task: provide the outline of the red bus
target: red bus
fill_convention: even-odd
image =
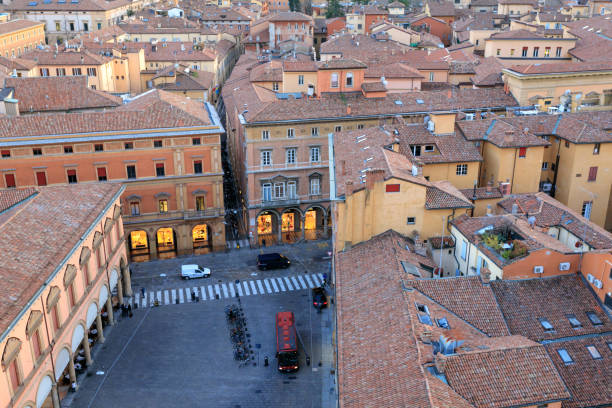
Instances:
[[[297,371],[299,367],[298,360],[298,352],[297,339],[295,325],[294,313],[289,311],[279,312],[276,315],[276,338],[277,348],[278,370],[282,372],[290,372]]]

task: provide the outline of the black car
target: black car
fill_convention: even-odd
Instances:
[[[328,303],[327,297],[325,289],[324,289],[320,287],[316,287],[312,289],[312,293],[313,305],[315,308],[320,310],[327,307]]]
[[[262,254],[258,255],[257,260],[257,267],[261,270],[281,268],[288,268],[291,264],[290,260],[282,254],[276,253],[271,253],[267,254]]]

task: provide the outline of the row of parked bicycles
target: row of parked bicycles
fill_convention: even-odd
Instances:
[[[241,306],[234,304],[225,307],[226,320],[228,324],[229,332],[234,351],[234,360],[241,362],[241,365],[246,365],[250,360],[252,353],[252,349],[244,312]]]

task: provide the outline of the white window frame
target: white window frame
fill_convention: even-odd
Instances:
[[[319,128],[317,127],[312,127],[311,130],[311,136],[315,137],[318,136],[319,136]]]
[[[342,126],[340,125],[338,125],[334,127],[336,133],[337,132],[341,132],[342,130]]]
[[[272,197],[272,184],[270,183],[263,183],[262,186],[262,201],[271,201]]]
[[[467,241],[463,240],[462,243],[461,249],[461,253],[460,255],[462,260],[467,260],[467,249],[468,245]]]
[[[321,189],[320,180],[318,177],[314,177],[310,179],[309,187],[310,195],[320,195],[321,193]]]
[[[337,73],[332,73],[330,79],[330,87],[335,89],[339,88],[339,74]]]
[[[352,88],[354,85],[354,76],[352,72],[348,72],[346,75],[345,82],[346,87],[348,88]],[[350,83],[349,85],[349,81],[350,79]]]
[[[262,130],[262,140],[269,140],[270,138],[270,131],[268,130]]]
[[[429,75],[429,81],[432,82],[434,81],[434,72],[430,72]]]
[[[286,197],[285,194],[285,189],[286,187],[284,182],[277,182],[279,183],[274,183],[274,189],[273,193],[275,199],[283,199]]]
[[[286,149],[286,164],[295,164],[296,162],[296,148],[290,148]]]
[[[279,83],[277,82],[273,82],[272,86],[272,90],[275,91],[279,91]]]
[[[311,164],[312,163],[319,163],[321,160],[320,147],[311,147],[310,149],[310,153],[309,155]]]
[[[295,129],[293,128],[288,128],[287,131],[287,138],[294,138],[295,136]]]
[[[304,75],[298,75],[298,85],[303,85],[304,83]]]
[[[456,168],[456,175],[467,175],[468,173],[468,165],[466,164],[458,164]]]
[[[294,199],[298,198],[297,195],[297,185],[296,181],[288,181],[287,184],[287,197],[290,199]]]
[[[261,165],[264,166],[268,166],[272,165],[272,151],[270,150],[262,150],[261,153]]]

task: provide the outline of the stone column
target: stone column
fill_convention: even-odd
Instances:
[[[96,319],[97,338],[100,343],[104,343],[105,340],[103,334],[103,328],[101,316],[101,312],[98,312]]]
[[[117,291],[118,301],[121,306],[123,303],[123,286],[122,279],[123,281],[123,276],[122,276],[118,279],[117,286]]]
[[[106,302],[106,308],[108,316],[109,323],[110,325],[114,325],[114,318],[112,304],[111,296],[109,295]]]
[[[69,374],[71,385],[70,385],[71,387],[72,383],[77,383],[76,373],[75,371],[74,362],[74,357],[72,353],[71,354],[69,364]],[[77,384],[75,390],[78,389],[78,384]]]
[[[328,215],[323,215],[323,223],[324,237],[327,238],[328,230],[327,219],[328,221]]]
[[[93,361],[91,357],[91,352],[88,340],[88,333],[86,332],[82,341],[85,357],[85,362],[87,366],[91,366],[93,363]]]
[[[51,395],[52,397],[53,408],[61,408],[60,403],[58,391],[57,383],[55,380],[52,385]]]
[[[301,236],[301,240],[304,241],[305,239],[305,218],[304,216],[300,216],[300,220]]]
[[[129,269],[128,265],[123,272],[123,277],[125,286],[123,289],[125,295],[131,297],[133,294],[131,284],[131,278]]]

